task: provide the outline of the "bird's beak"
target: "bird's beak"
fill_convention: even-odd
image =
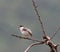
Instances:
[[[17,25],[17,29],[18,28],[21,26]]]

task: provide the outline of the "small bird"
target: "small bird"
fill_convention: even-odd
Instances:
[[[20,31],[24,37],[26,37],[31,38],[32,36],[32,31],[28,28],[23,25],[20,25],[19,28]]]

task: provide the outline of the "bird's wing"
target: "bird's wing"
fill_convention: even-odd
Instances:
[[[29,29],[26,30],[29,31],[32,35],[32,31]]]
[[[31,37],[32,35],[32,31],[31,30],[27,28],[27,30],[30,35]]]
[[[31,37],[32,35],[32,31],[28,28],[23,28],[23,30],[28,32],[30,35]]]

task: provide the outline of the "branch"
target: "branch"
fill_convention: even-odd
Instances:
[[[39,42],[33,43],[32,44],[28,46],[28,48],[23,52],[28,52],[30,48],[34,46],[35,45],[45,44],[44,43],[43,41]]]
[[[28,47],[24,52],[28,52],[31,47],[35,45],[40,45],[46,43],[50,48],[50,52],[54,52],[52,51],[56,52],[54,51],[59,52],[58,51],[57,49],[58,45],[55,46],[55,45],[50,39],[49,40],[47,35],[47,39],[43,41],[36,40],[31,38],[27,38],[25,37],[19,36],[12,34],[11,36],[17,37],[18,38],[25,39],[33,41],[36,41],[36,43],[33,43],[30,45]],[[54,49],[55,49],[56,50],[54,50]]]
[[[52,37],[50,38],[53,39],[53,37],[57,34],[60,29],[60,27],[55,31],[57,32],[54,32]]]
[[[33,41],[40,42],[39,40],[31,39],[33,38],[24,37],[12,34],[10,35],[21,39],[25,39]]]
[[[34,8],[35,11],[38,17],[38,19],[41,25],[44,37],[45,35],[46,37],[46,34],[43,24],[41,20],[41,18],[38,12],[37,7],[35,4],[34,0],[32,0],[32,1]]]
[[[58,49],[59,44],[57,44],[57,45],[50,40],[47,40],[46,42],[46,46],[47,44],[50,48],[50,52],[58,52],[57,47]]]
[[[55,52],[54,48],[52,47],[50,47],[50,52]]]
[[[55,48],[56,52],[58,52],[58,46],[60,46],[58,43],[54,48]]]

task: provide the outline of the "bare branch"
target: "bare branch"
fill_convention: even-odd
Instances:
[[[45,43],[42,41],[40,42],[32,43],[32,44],[28,46],[28,48],[23,52],[28,52],[30,48],[34,46],[35,45],[40,45]]]
[[[55,31],[57,32],[54,32],[52,37],[50,38],[53,39],[53,37],[57,34],[60,29],[60,27]]]
[[[58,52],[58,46],[60,46],[58,43],[54,48],[55,48],[56,52]]]
[[[54,48],[50,45],[49,46],[50,48],[50,52],[55,52]]]
[[[57,44],[57,45],[50,40],[47,40],[46,42],[46,46],[47,44],[50,48],[50,52],[58,52],[57,47],[58,49],[59,44]]]
[[[51,41],[52,40],[48,38],[50,36],[47,36],[47,38],[46,40],[42,41],[37,40],[33,39],[20,36],[15,35],[11,34],[13,35],[10,35],[18,38],[30,40],[35,41],[37,42],[33,43],[30,45],[28,47],[24,52],[28,52],[31,47],[35,45],[40,45],[46,43],[46,46],[47,44],[50,48],[50,52],[56,52],[54,51],[58,52],[57,47],[59,46],[55,44]]]
[[[20,36],[12,34],[10,35],[21,39],[25,39],[30,40],[36,42],[34,41],[39,42],[41,41],[37,40],[31,38]]]
[[[43,24],[41,20],[41,18],[38,12],[37,7],[35,4],[34,0],[32,0],[32,1],[34,8],[35,11],[38,17],[38,19],[41,25],[43,33],[43,36],[46,36],[46,34]]]

